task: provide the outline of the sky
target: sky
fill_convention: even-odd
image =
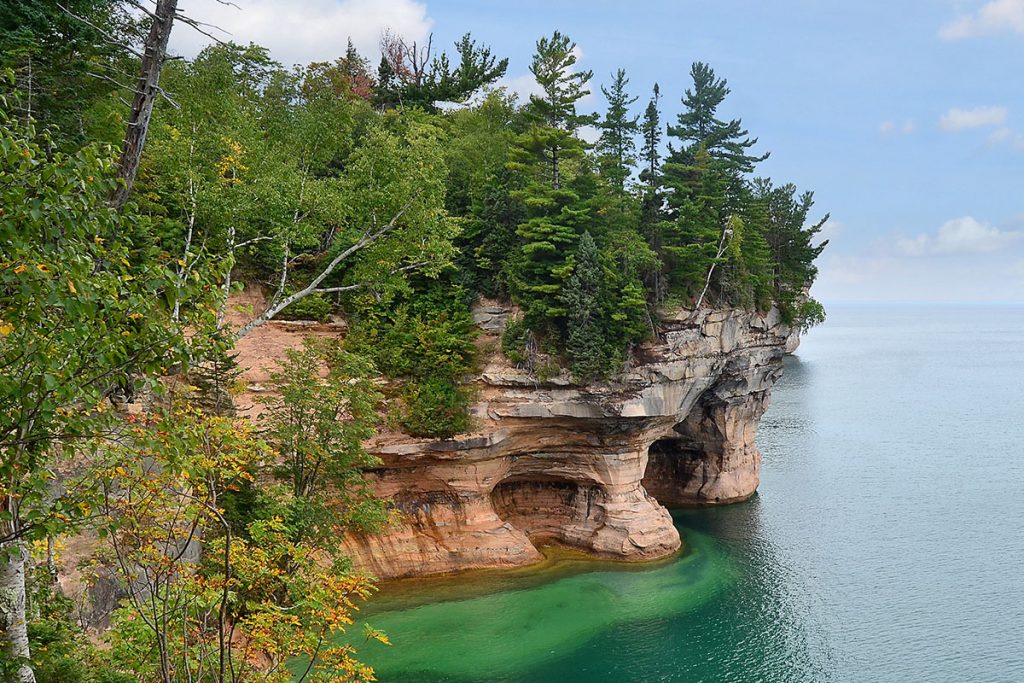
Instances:
[[[818,261],[820,275],[812,293],[823,302],[1024,302],[1024,0],[655,0],[570,2],[547,0],[233,0],[237,7],[214,0],[180,0],[179,7],[192,17],[224,28],[224,39],[263,44],[285,65],[340,57],[348,39],[376,64],[378,39],[385,28],[420,43],[432,32],[435,45],[448,49],[465,31],[511,61],[503,85],[524,95],[533,88],[528,66],[537,39],[557,29],[569,35],[579,46],[579,68],[593,70],[592,92],[581,108],[600,112],[606,106],[599,89],[619,67],[626,69],[640,114],[656,81],[661,87],[663,120],[674,121],[693,61],[707,61],[732,89],[719,111],[723,118],[738,118],[771,156],[757,173],[815,193],[814,219],[830,214],[825,231],[830,243]],[[209,39],[179,24],[172,35],[171,50],[192,57]]]

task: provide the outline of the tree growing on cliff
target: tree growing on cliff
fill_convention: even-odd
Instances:
[[[289,350],[278,371],[271,374],[272,397],[265,399],[267,410],[261,417],[267,437],[279,456],[275,474],[289,485],[291,495],[285,516],[294,533],[293,540],[327,538],[338,534],[343,527],[365,531],[380,530],[387,518],[383,503],[371,493],[362,471],[379,463],[364,448],[363,443],[374,434],[377,404],[382,397],[374,387],[375,367],[364,358],[307,337],[302,351]]]
[[[602,172],[612,185],[623,192],[627,181],[637,160],[635,152],[636,148],[634,137],[639,129],[638,122],[639,116],[629,116],[629,107],[637,101],[638,97],[630,97],[626,90],[629,81],[624,70],[619,68],[615,73],[610,89],[601,85],[601,90],[608,102],[608,107],[603,119],[598,125],[602,132],[597,147],[600,157]]]
[[[569,357],[574,377],[581,382],[589,382],[605,374],[608,366],[606,332],[602,325],[602,301],[607,293],[597,247],[589,232],[584,232],[576,249],[574,273],[568,280],[561,295],[562,300],[567,312],[567,328],[566,351]]]
[[[559,295],[562,286],[572,269],[569,253],[588,218],[588,209],[581,204],[579,195],[564,183],[565,163],[584,156],[585,144],[575,133],[581,125],[595,122],[596,116],[579,114],[576,108],[578,101],[590,92],[585,88],[593,73],[589,71],[576,72],[573,68],[576,63],[575,44],[567,36],[556,31],[551,37],[538,40],[530,69],[543,91],[543,95],[532,95],[527,113],[530,128],[516,139],[509,167],[527,175],[527,187],[513,195],[527,206],[528,219],[516,228],[522,244],[511,268],[510,284],[513,295],[524,308],[526,324],[536,330],[559,326],[566,311]]]

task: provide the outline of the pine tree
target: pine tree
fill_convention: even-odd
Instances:
[[[604,279],[597,246],[589,232],[583,232],[576,251],[574,272],[567,282],[561,295],[562,301],[567,311],[567,334],[565,348],[570,360],[572,372],[577,381],[589,382],[607,373],[607,361],[605,331],[602,324],[601,306],[604,290]]]
[[[531,95],[529,115],[533,124],[527,134],[533,154],[545,160],[549,168],[551,187],[557,191],[562,185],[561,166],[562,159],[581,156],[586,146],[575,134],[580,126],[596,123],[597,116],[579,114],[576,109],[578,101],[591,93],[585,86],[593,76],[593,71],[572,71],[577,59],[574,51],[577,45],[567,36],[555,31],[550,39],[542,38],[536,43],[536,52],[531,63],[530,70],[543,90],[543,96]]]
[[[515,140],[509,167],[525,173],[528,178],[526,188],[512,195],[526,206],[529,218],[516,229],[523,242],[517,257],[511,265],[509,281],[513,296],[524,307],[526,324],[535,331],[557,328],[562,324],[565,312],[560,295],[564,282],[573,269],[569,250],[576,240],[588,218],[588,211],[574,190],[564,186],[564,161],[583,157],[587,145],[574,134],[579,127],[597,120],[593,115],[580,115],[576,109],[577,102],[590,92],[585,88],[593,72],[573,72],[572,67],[576,64],[575,45],[569,38],[556,31],[551,38],[540,38],[530,67],[543,91],[543,96],[532,96],[527,113],[529,128]]]
[[[683,145],[677,156],[692,159],[699,147],[705,149],[712,160],[730,174],[750,173],[756,164],[770,155],[754,156],[746,152],[757,143],[757,138],[750,139],[739,118],[727,122],[717,118],[717,109],[730,92],[725,79],[718,79],[709,65],[696,61],[691,68],[694,89],[687,89],[682,100],[684,111],[677,116],[677,126],[668,126],[668,135],[682,141]]]
[[[660,113],[658,107],[660,96],[659,85],[655,83],[652,96],[645,110],[642,123],[640,129],[643,136],[643,144],[641,150],[641,158],[643,162],[643,168],[640,173],[640,180],[645,184],[648,195],[656,193],[659,188],[660,174],[660,156],[661,132]]]
[[[610,89],[602,86],[601,90],[608,102],[608,108],[604,118],[599,125],[602,131],[598,144],[598,150],[601,155],[601,165],[603,173],[612,185],[622,191],[636,161],[636,148],[634,138],[639,129],[637,116],[629,117],[629,108],[638,98],[629,96],[625,89],[629,81],[624,70],[620,68],[615,74]]]

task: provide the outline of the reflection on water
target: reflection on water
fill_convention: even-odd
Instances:
[[[427,583],[396,591],[379,603],[369,622],[390,633],[393,648],[366,646],[362,652],[384,681],[593,682],[644,681],[1024,681],[1024,535],[1019,532],[1024,516],[1024,353],[1024,309],[833,309],[828,325],[814,331],[787,366],[759,432],[764,459],[760,493],[747,503],[718,509],[678,512],[675,519],[691,551],[667,563],[637,568],[560,559],[539,571],[475,576],[467,582]]]

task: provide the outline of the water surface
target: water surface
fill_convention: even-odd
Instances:
[[[360,652],[385,681],[515,682],[710,681],[1024,681],[1024,308],[833,308],[826,325],[813,331],[788,362],[758,436],[764,459],[760,493],[747,503],[711,510],[677,512],[675,517],[689,550],[671,561],[638,567],[565,560],[532,572],[488,573],[445,584],[427,582],[383,596],[367,619],[392,637],[393,647],[367,645]]]

